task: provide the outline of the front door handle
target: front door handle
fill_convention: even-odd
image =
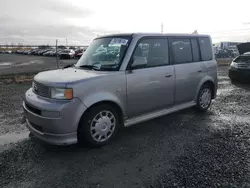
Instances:
[[[199,72],[199,73],[203,71],[201,70],[196,71]]]
[[[171,77],[173,75],[171,74],[166,74],[165,77]]]

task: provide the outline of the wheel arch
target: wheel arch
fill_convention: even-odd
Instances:
[[[86,116],[90,111],[90,110],[101,105],[107,105],[112,107],[117,113],[119,123],[117,129],[116,127],[116,132],[119,128],[120,126],[124,126],[123,121],[123,115],[122,110],[118,104],[113,101],[107,100],[102,100],[104,101],[99,101],[93,104],[86,109],[82,115],[78,124],[77,131],[77,137],[78,143],[86,143],[90,144],[95,147],[99,147],[103,145],[100,143],[98,144],[94,143],[94,145],[92,140],[91,140],[86,132],[86,131],[88,128],[87,124],[85,124],[84,119],[87,120],[89,118]],[[86,119],[85,117],[86,117],[88,118]]]
[[[86,100],[84,100],[84,103],[87,108],[82,114],[78,124],[78,128],[77,129],[78,131],[82,120],[87,113],[93,108],[100,105],[106,105],[104,104],[111,106],[115,109],[118,114],[121,125],[123,125],[124,117],[125,115],[123,105],[119,102],[118,98],[111,96],[113,95],[101,93],[100,94],[94,95],[90,98],[86,98]],[[103,98],[102,99],[102,100],[99,99]]]
[[[198,94],[200,90],[203,85],[209,85],[209,86],[212,90],[212,98],[213,100],[216,96],[216,85],[212,78],[208,77],[205,77],[200,83],[197,89],[196,94],[196,98],[194,99],[197,99],[198,95]]]

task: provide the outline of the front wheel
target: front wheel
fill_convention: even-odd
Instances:
[[[88,111],[83,117],[80,123],[78,133],[78,140],[80,144],[84,143],[88,142],[91,146],[98,147],[105,145],[111,141],[114,136],[115,136],[118,129],[119,123],[119,118],[117,113],[113,107],[109,105],[104,104],[93,107]]]
[[[212,99],[212,91],[211,87],[208,86],[210,85],[203,85],[200,90],[197,98],[197,102],[196,106],[199,111],[206,111],[209,107],[211,103]]]

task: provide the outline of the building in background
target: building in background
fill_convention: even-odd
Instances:
[[[218,42],[220,43],[215,43],[214,46],[221,49],[235,49],[233,48],[237,49],[237,47],[236,46],[241,43],[243,42]]]

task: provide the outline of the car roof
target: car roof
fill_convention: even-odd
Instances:
[[[119,34],[114,34],[104,35],[96,38],[116,37],[124,37],[133,36],[140,37],[161,36],[167,36],[172,37],[170,36],[186,37],[210,37],[209,35],[203,34],[195,34],[179,33],[117,33]]]

